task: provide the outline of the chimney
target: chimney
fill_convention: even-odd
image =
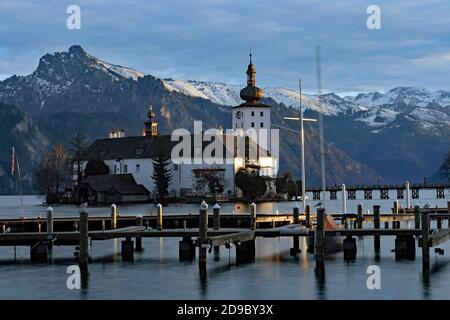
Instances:
[[[122,129],[114,129],[109,131],[109,137],[110,139],[121,138],[125,137],[125,131]]]

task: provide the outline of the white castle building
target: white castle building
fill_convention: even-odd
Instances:
[[[202,161],[174,161],[173,154],[180,144],[172,135],[160,135],[155,115],[150,106],[142,136],[125,137],[123,130],[111,131],[107,139],[98,139],[87,148],[83,156],[83,168],[99,166],[103,166],[103,174],[91,175],[85,178],[80,195],[98,203],[139,201],[146,201],[151,198],[154,191],[153,168],[154,159],[161,155],[171,160],[169,166],[172,172],[172,179],[168,188],[169,196],[173,197],[214,193],[224,197],[238,194],[234,181],[235,174],[241,169],[256,171],[262,176],[275,178],[278,170],[278,154],[272,150],[278,148],[278,143],[273,143],[270,122],[271,107],[260,102],[264,91],[256,86],[255,69],[250,56],[250,61],[247,71],[247,86],[241,90],[240,95],[244,102],[232,109],[232,128],[218,132],[219,141],[222,141],[223,154],[220,161],[213,162],[203,156]],[[204,153],[211,148],[208,141],[203,141],[203,132],[181,136],[188,141],[189,160],[194,159],[196,155]],[[239,152],[239,141],[247,141],[243,150],[253,145],[254,157],[248,155],[252,152]],[[214,179],[213,185],[204,180]],[[200,144],[195,139],[200,138]],[[186,153],[182,159],[186,160]]]

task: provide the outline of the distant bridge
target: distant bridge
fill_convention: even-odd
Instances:
[[[372,185],[353,185],[349,186],[339,185],[329,186],[325,189],[330,193],[329,200],[337,200],[337,193],[342,192],[343,188],[346,191],[348,200],[356,200],[356,191],[364,191],[364,200],[372,200],[374,191],[379,191],[379,199],[386,200],[390,199],[389,190],[396,190],[396,199],[404,199],[409,194],[411,199],[419,199],[421,189],[436,189],[436,199],[445,199],[445,190],[450,188],[450,184],[433,184],[423,183],[411,184],[407,183],[403,185],[398,184]],[[321,195],[322,187],[312,187],[307,189],[307,192],[313,192],[313,200],[321,200]]]

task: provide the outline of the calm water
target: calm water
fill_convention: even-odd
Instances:
[[[214,261],[213,254],[208,256],[208,276],[206,282],[200,281],[197,261],[180,263],[178,259],[178,239],[144,239],[144,252],[135,254],[135,263],[125,263],[120,260],[120,240],[93,242],[91,254],[94,260],[89,266],[90,275],[87,290],[68,290],[66,286],[66,267],[73,263],[73,247],[54,247],[55,262],[50,265],[29,264],[29,247],[17,247],[14,260],[14,248],[0,246],[0,299],[235,299],[450,299],[450,247],[449,242],[442,246],[446,255],[440,256],[431,251],[432,270],[428,284],[422,280],[420,249],[415,261],[396,262],[391,251],[394,247],[394,237],[383,237],[381,245],[382,251],[380,261],[374,261],[373,238],[358,239],[358,257],[354,263],[344,263],[341,251],[327,256],[326,264],[326,277],[324,283],[318,282],[314,274],[314,260],[312,255],[307,253],[302,239],[302,252],[298,260],[288,256],[292,240],[287,238],[265,239],[258,238],[256,242],[256,262],[235,267],[235,250],[221,249],[219,261]],[[17,197],[0,197],[0,216],[22,216],[19,202]],[[366,268],[373,263],[381,267],[381,290],[368,290],[366,286],[367,277]],[[24,197],[24,216],[44,215],[45,208],[38,197]],[[292,211],[293,202],[259,204],[258,212]],[[393,200],[383,201],[378,200],[368,201],[348,201],[348,210],[353,212],[358,202],[363,202],[366,209],[376,203],[382,205],[382,212],[389,212]],[[120,214],[150,213],[154,210],[151,205],[139,206],[120,206]],[[435,193],[431,192],[428,198],[424,196],[415,203],[445,206],[450,195],[446,194],[446,199],[438,201],[432,199]],[[75,207],[54,207],[56,215],[76,215],[79,209]],[[236,213],[249,211],[244,205],[223,204],[223,212],[231,212],[234,208]],[[197,205],[179,207],[173,206],[166,208],[167,212],[177,213],[189,210],[196,213]],[[90,214],[109,215],[109,208],[89,208]],[[341,209],[341,200],[326,202],[330,211]],[[446,221],[442,226],[447,227]]]

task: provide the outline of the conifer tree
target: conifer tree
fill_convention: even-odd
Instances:
[[[169,157],[165,154],[162,145],[160,141],[158,141],[157,153],[157,157],[153,159],[153,172],[152,179],[153,179],[158,202],[164,205],[166,201],[166,196],[168,192],[168,188],[172,179],[172,172],[170,166],[171,161]]]

